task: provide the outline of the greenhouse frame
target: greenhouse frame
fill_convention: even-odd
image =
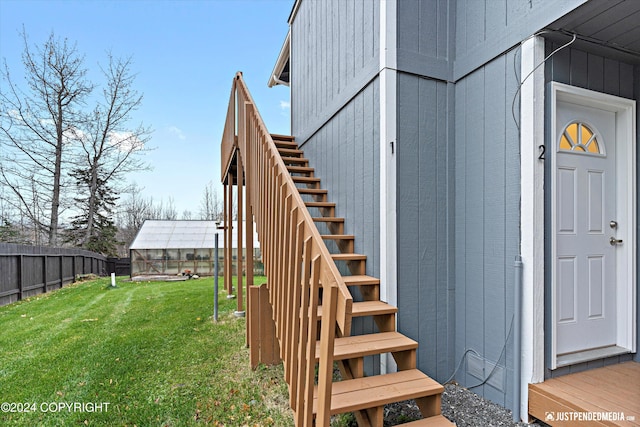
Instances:
[[[131,269],[131,277],[141,276],[170,275],[190,275],[209,276],[214,275],[215,241],[215,236],[218,232],[219,250],[218,254],[219,264],[219,274],[222,274],[224,258],[224,237],[223,229],[218,229],[218,224],[214,221],[198,220],[146,220],[142,226],[130,247]],[[254,274],[263,274],[263,268],[257,236],[254,232]],[[234,269],[237,256],[237,245],[234,240],[233,245]],[[233,228],[237,228],[237,222],[233,221]],[[220,222],[219,227],[224,227],[224,223]]]

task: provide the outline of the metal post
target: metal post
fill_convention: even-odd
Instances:
[[[219,227],[220,229],[219,223],[216,223],[216,227],[214,253],[214,312],[213,316],[216,323],[218,320],[218,276],[219,272],[218,251],[219,247],[218,232]]]
[[[514,262],[514,312],[513,335],[513,356],[514,360],[513,391],[514,398],[513,413],[513,421],[517,423],[521,421],[521,412],[520,410],[521,400],[521,326],[522,300],[521,295],[522,291],[523,269],[522,257],[517,255]]]

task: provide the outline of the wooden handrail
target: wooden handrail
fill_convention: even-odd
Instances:
[[[236,119],[235,115],[236,109],[235,97],[236,87],[236,79],[234,79],[232,84],[230,100],[228,107],[221,145],[221,152],[222,168],[221,166],[222,180],[225,181],[226,174],[228,174],[232,159],[234,149],[237,145],[235,136],[236,132]]]
[[[225,182],[232,166],[237,165],[237,182],[246,185],[248,211],[254,214],[261,247],[269,291],[269,301],[272,306],[276,332],[290,393],[290,403],[295,413],[296,426],[310,426],[313,422],[313,400],[316,356],[319,361],[318,373],[316,426],[329,426],[333,361],[333,344],[336,333],[345,336],[350,334],[351,325],[352,297],[327,248],[257,109],[240,73],[237,73],[233,82],[222,143],[222,177]],[[320,301],[323,305],[319,353],[316,355],[318,312]]]

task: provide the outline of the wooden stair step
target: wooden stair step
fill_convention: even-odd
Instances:
[[[294,148],[292,149],[298,148],[298,144],[293,140],[287,139],[285,139],[279,136],[280,137],[275,138],[271,137],[278,148]]]
[[[298,188],[298,192],[301,194],[318,195],[324,195],[328,194],[328,190],[324,189],[306,188]]]
[[[305,206],[313,208],[335,208],[337,204],[330,202],[305,202]]]
[[[394,314],[398,311],[397,307],[391,305],[385,302],[381,301],[364,301],[360,302],[354,302],[352,306],[352,317],[358,317],[389,314]]]
[[[384,332],[371,334],[350,336],[346,337],[336,338],[334,342],[334,360],[343,360],[400,351],[414,350],[418,348],[418,343],[402,334],[398,332]],[[320,353],[320,342],[318,341],[316,345],[316,356]]]
[[[338,223],[342,223],[346,220],[344,218],[332,217],[315,217],[314,216],[313,221],[318,222],[327,222]]]
[[[283,156],[281,157],[285,164],[287,163],[304,164],[308,164],[309,160],[307,158],[299,157],[293,157]]]
[[[273,140],[284,141],[294,141],[296,137],[289,135],[277,134],[273,133],[271,134],[270,134]]]
[[[407,423],[402,424],[403,427],[455,427],[455,424],[450,421],[442,415],[438,415],[426,418],[415,421]]]
[[[278,151],[281,155],[285,154],[292,155],[297,155],[301,156],[303,154],[303,150],[288,148],[282,148],[278,147]]]
[[[353,302],[352,307],[352,317],[359,317],[394,314],[398,312],[397,307],[391,305],[382,301],[364,301],[360,302]],[[322,306],[319,304],[317,315],[320,320],[322,316]]]
[[[332,234],[328,235],[321,235],[321,238],[325,240],[354,240],[355,236],[354,235],[336,234]]]
[[[412,369],[394,373],[347,380],[333,383],[331,401],[331,415],[337,414],[382,406],[386,404],[412,399],[438,395],[444,391],[444,387],[417,369]],[[314,413],[317,413],[317,386],[314,390]]]
[[[288,141],[277,140],[273,140],[277,148],[297,149],[298,147],[297,143]]]
[[[314,172],[314,168],[306,166],[295,166],[289,165],[288,164],[287,169],[290,173],[312,173]]]
[[[351,276],[343,276],[344,281],[347,286],[371,286],[380,285],[380,279],[371,276],[363,275],[353,275]]]
[[[332,259],[335,261],[363,261],[367,259],[367,256],[362,254],[346,253],[339,253],[337,254],[331,254]]]
[[[320,182],[320,178],[314,177],[296,176],[292,176],[293,181],[297,183],[318,183]]]

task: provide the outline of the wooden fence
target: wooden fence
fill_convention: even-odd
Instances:
[[[58,289],[74,281],[77,275],[94,273],[99,275],[107,273],[106,258],[99,254],[77,249],[42,247],[0,243],[0,306],[12,303],[34,295]]]

